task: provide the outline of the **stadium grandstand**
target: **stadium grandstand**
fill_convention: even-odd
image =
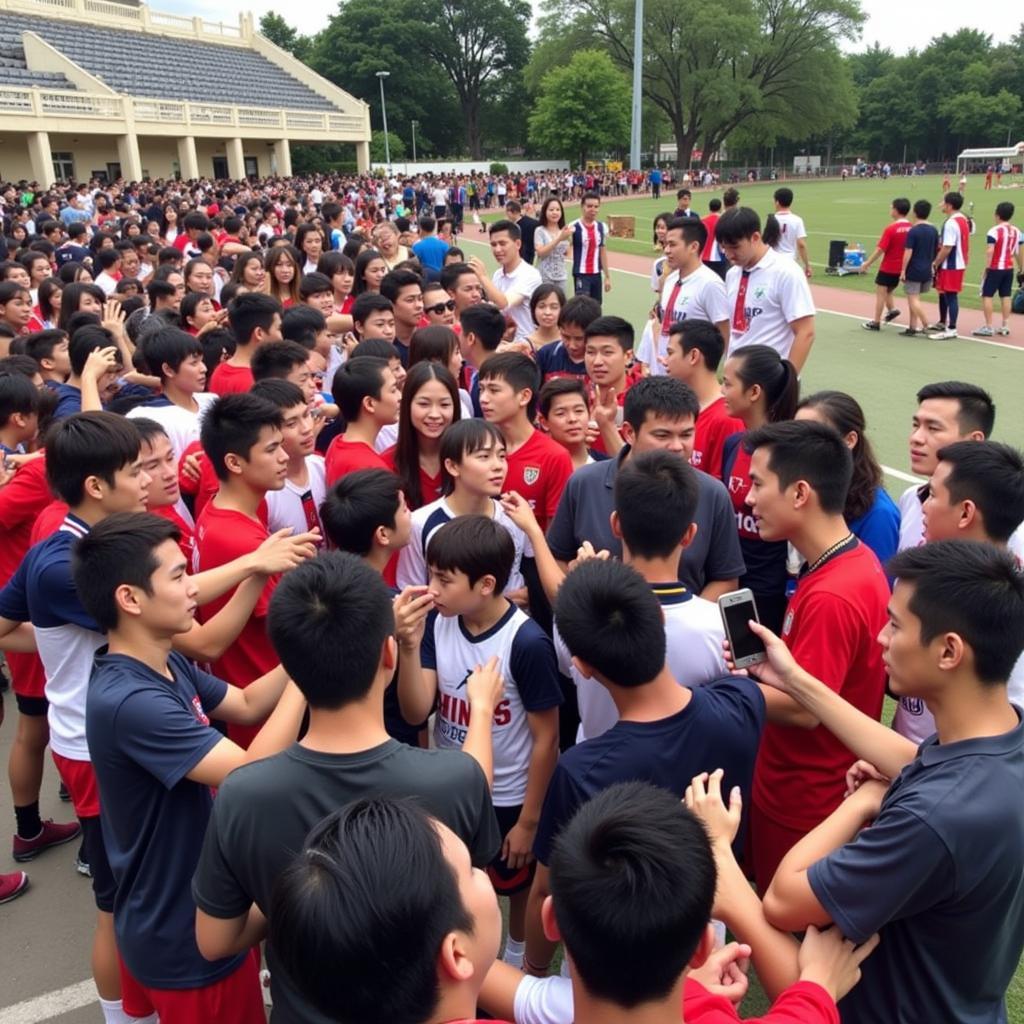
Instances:
[[[250,13],[231,24],[167,13],[119,0],[0,0],[0,178],[49,184],[57,180],[137,180],[172,176],[230,178],[292,174],[291,143],[354,142],[359,171],[369,169],[369,106],[319,76],[256,31]]]

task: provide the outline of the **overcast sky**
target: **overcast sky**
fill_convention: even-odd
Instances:
[[[976,12],[963,0],[861,0],[868,17],[861,42],[845,48],[858,49],[875,42],[899,54],[913,47],[922,48],[931,36],[973,25]],[[338,9],[338,0],[307,0],[296,7],[278,0],[220,0],[216,15],[211,13],[211,4],[193,0],[151,0],[151,5],[156,9],[191,15],[200,15],[212,20],[234,20],[242,11],[252,11],[257,20],[265,11],[276,10],[304,34],[315,33],[325,26],[330,15]],[[996,41],[1010,36],[1016,31],[1024,17],[1010,0],[997,0],[986,8],[985,29],[997,33]],[[539,0],[530,0],[535,9],[540,8]]]

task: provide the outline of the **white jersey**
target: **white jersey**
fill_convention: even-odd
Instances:
[[[193,412],[176,405],[164,398],[157,399],[154,404],[137,406],[127,413],[127,418],[141,418],[153,420],[161,425],[169,438],[176,459],[180,460],[185,450],[200,439],[201,420],[218,397],[215,393],[198,393],[193,396],[198,406],[198,412]]]
[[[415,585],[425,585],[430,581],[426,555],[429,542],[435,531],[458,516],[443,497],[412,512],[411,519],[411,533],[409,541],[401,550],[396,571],[396,583],[399,588]],[[525,586],[521,566],[523,556],[533,557],[533,549],[525,534],[509,517],[497,500],[492,499],[493,517],[497,523],[505,528],[512,537],[515,549],[514,564],[504,593],[509,593]]]
[[[521,300],[504,311],[507,319],[515,323],[515,340],[520,341],[529,336],[536,327],[529,306],[529,301],[536,289],[543,283],[540,272],[532,265],[522,260],[511,273],[507,273],[503,267],[499,267],[491,277],[494,284],[505,296],[521,296]]]
[[[736,266],[729,268],[726,279],[728,306],[732,320],[730,333],[729,354],[749,344],[765,344],[777,350],[783,358],[789,358],[795,336],[791,324],[795,320],[814,315],[815,310],[809,286],[803,270],[793,261],[769,249],[759,262],[749,270]],[[746,292],[741,310],[737,311],[736,306],[744,276],[746,280]]]
[[[719,610],[715,604],[695,595],[681,584],[651,585],[661,604],[667,641],[666,662],[673,677],[682,685],[690,687],[704,684],[730,674],[723,656],[724,631]],[[580,720],[577,742],[595,738],[610,729],[620,718],[608,690],[596,680],[582,676],[572,663],[570,652],[558,632],[556,622],[555,646],[561,672],[571,678],[576,686]]]
[[[296,534],[304,533],[315,526],[323,531],[319,510],[326,497],[326,481],[325,460],[321,455],[311,454],[305,458],[308,477],[307,486],[303,488],[287,479],[282,490],[266,492],[267,513],[267,528],[270,533],[291,526]]]
[[[428,620],[421,649],[421,665],[437,673],[438,707],[435,715],[434,740],[438,748],[462,748],[468,728],[470,711],[465,684],[475,668],[495,656],[504,685],[503,694],[494,711],[492,727],[494,770],[492,797],[495,807],[517,807],[525,798],[533,741],[526,713],[556,708],[563,700],[552,641],[534,621],[511,603],[501,620],[482,634],[472,636],[458,616],[445,617],[434,612]]]
[[[924,533],[923,502],[927,495],[927,485],[915,485],[907,488],[899,498],[898,505],[900,516],[899,544],[898,550],[919,546],[925,542]],[[1024,565],[1024,523],[1021,523],[1010,537],[1008,543],[1008,549]]]
[[[797,244],[799,240],[807,238],[807,232],[803,220],[800,216],[789,211],[784,211],[774,213],[780,227],[780,236],[775,248],[779,253],[793,259],[797,258]]]

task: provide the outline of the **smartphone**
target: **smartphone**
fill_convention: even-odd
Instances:
[[[743,668],[765,661],[766,655],[764,644],[750,629],[748,624],[749,620],[759,621],[754,595],[749,589],[745,588],[721,595],[718,600],[726,636],[729,642],[733,662],[737,668]]]

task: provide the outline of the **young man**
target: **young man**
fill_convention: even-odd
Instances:
[[[92,323],[78,327],[72,334],[68,347],[70,374],[65,382],[53,386],[59,398],[52,419],[58,420],[82,411],[99,411],[102,400],[116,390],[117,380],[122,370],[121,355],[111,332],[98,324]]]
[[[779,254],[762,240],[760,218],[753,209],[737,208],[723,214],[716,227],[716,237],[732,266],[726,277],[727,304],[732,311],[729,347],[730,352],[749,344],[768,344],[793,363],[799,371],[803,369],[814,341],[814,306],[806,276],[793,261]]]
[[[1024,234],[1010,222],[1016,210],[1011,202],[1000,202],[995,211],[995,225],[987,232],[986,265],[982,287],[984,326],[976,329],[972,332],[975,336],[990,337],[995,333],[1008,337],[1014,267],[1019,280],[1024,272]],[[997,332],[992,328],[993,298],[996,294],[1000,295],[1002,323]]]
[[[256,292],[249,292],[241,294],[228,305],[228,320],[236,341],[235,353],[215,368],[210,379],[210,391],[221,397],[231,394],[248,392],[254,382],[251,369],[252,357],[257,347],[264,342],[282,340],[281,329],[281,306],[276,298]]]
[[[962,193],[949,191],[944,197],[942,208],[947,218],[942,228],[940,248],[932,263],[939,300],[939,320],[929,328],[934,332],[928,335],[931,340],[952,340],[957,337],[956,328],[959,310],[959,295],[962,290],[964,274],[968,263],[971,225],[967,217],[961,212],[964,200]]]
[[[172,523],[147,514],[125,512],[109,516],[78,541],[73,558],[74,583],[85,610],[107,635],[107,647],[97,652],[85,710],[86,731],[103,807],[104,841],[117,889],[113,921],[122,965],[123,1002],[127,1016],[173,1022],[213,1018],[245,1024],[263,1022],[264,1013],[255,960],[245,954],[211,964],[197,950],[190,884],[212,805],[211,787],[220,786],[229,772],[249,760],[274,753],[294,740],[305,705],[295,688],[282,698],[288,676],[278,666],[243,692],[205,673],[171,647],[175,637],[192,629],[198,595]],[[248,754],[210,726],[210,717],[245,725],[265,719],[278,709]]]
[[[700,409],[695,394],[681,382],[667,377],[643,378],[627,392],[623,410],[623,435],[627,443],[615,458],[577,470],[568,482],[546,536],[554,557],[564,564],[574,559],[580,546],[587,540],[597,550],[607,550],[614,556],[621,555],[621,542],[611,529],[610,518],[614,508],[614,485],[616,474],[632,454],[663,448],[688,461],[693,451],[695,422]],[[730,497],[721,481],[701,472],[697,478],[699,493],[694,521],[698,524],[695,538],[682,554],[677,577],[693,592],[713,601],[735,587],[744,570]]]
[[[528,264],[533,265],[536,257],[535,236],[536,230],[539,226],[538,220],[528,212],[524,214],[522,205],[516,200],[510,200],[505,203],[504,209],[507,216],[520,230],[522,243],[521,255]],[[527,210],[535,210],[532,203],[527,205]]]
[[[852,459],[842,438],[832,428],[809,420],[774,423],[750,433],[744,442],[751,454],[748,503],[764,541],[789,541],[804,562],[797,587],[786,611],[782,634],[804,664],[847,703],[874,718],[880,717],[887,676],[880,652],[873,640],[884,623],[889,591],[888,581],[873,551],[851,534],[842,514],[852,473]],[[764,892],[783,856],[800,838],[830,815],[843,800],[846,770],[853,758],[849,750],[814,717],[793,701],[769,689],[765,691],[768,721],[759,751],[751,805],[751,847],[753,871],[760,890]]]
[[[268,379],[276,379],[286,381],[293,384],[299,388],[308,407],[312,409],[320,393],[317,385],[317,381],[311,368],[311,351],[297,342],[286,341],[264,343],[253,355],[251,367],[255,384]]]
[[[326,478],[328,487],[352,470],[371,468],[388,469],[387,465],[374,448],[380,429],[397,421],[401,394],[394,372],[386,360],[367,356],[348,359],[336,373],[331,390],[346,425],[345,431],[331,442],[326,454]]]
[[[501,843],[484,773],[471,757],[457,750],[421,750],[390,739],[383,724],[383,694],[395,671],[397,650],[391,592],[377,573],[355,556],[328,551],[284,577],[271,602],[269,627],[284,668],[309,705],[309,726],[301,741],[283,752],[233,772],[218,792],[192,888],[197,907],[197,939],[203,956],[217,958],[248,950],[265,934],[265,914],[277,925],[271,906],[274,886],[315,824],[351,800],[409,796],[444,823],[470,847],[473,864],[480,867],[492,861]],[[318,1023],[332,1018],[316,1011],[292,976],[294,946],[279,949],[273,940],[266,947],[276,1015]],[[501,686],[496,671],[472,672],[464,687],[471,714],[487,739]],[[422,620],[400,642],[418,657]],[[416,870],[416,881],[439,879]],[[414,874],[403,870],[395,884]],[[408,847],[402,864],[410,865]]]
[[[113,248],[99,250],[95,257],[95,266],[99,268],[95,278],[95,284],[101,288],[108,299],[113,294],[121,277],[120,271],[122,260],[121,253]]]
[[[501,853],[489,866],[496,890],[510,898],[509,938],[505,952],[505,961],[520,967],[522,960],[527,895],[532,877],[532,851],[543,800],[558,757],[558,707],[563,701],[553,643],[538,625],[504,596],[517,550],[507,529],[488,516],[468,515],[453,519],[432,534],[426,551],[435,613],[428,619],[421,649],[422,674],[416,687],[400,678],[399,694],[403,715],[408,722],[426,720],[437,702],[433,741],[438,748],[461,747],[465,740],[470,710],[462,690],[475,667],[495,660],[504,684],[504,699],[496,706],[493,721],[493,800],[503,841]]]
[[[540,272],[521,258],[521,235],[518,227],[509,220],[500,220],[490,225],[489,237],[492,254],[499,266],[489,279],[484,264],[478,257],[471,256],[466,264],[478,275],[486,299],[502,311],[507,322],[514,325],[514,341],[521,341],[533,332],[535,325],[528,304],[534,291],[542,282]]]
[[[483,301],[484,295],[481,278],[473,267],[464,262],[447,263],[441,272],[441,285],[456,303],[456,317],[460,318],[464,310]]]
[[[424,313],[423,309],[422,278],[412,270],[391,270],[381,281],[381,295],[390,300],[394,308],[395,324],[395,336],[393,342],[400,355],[403,367],[408,367],[409,347],[413,333],[421,324]]]
[[[685,219],[699,219],[699,214],[691,208],[692,198],[692,191],[688,188],[682,188],[677,191],[677,206],[674,212],[674,217]]]
[[[862,324],[864,329],[874,331],[881,330],[883,307],[887,310],[883,321],[888,323],[900,316],[893,299],[893,292],[899,283],[903,270],[904,256],[907,250],[907,237],[911,229],[911,222],[906,218],[910,210],[910,201],[905,198],[895,198],[892,203],[890,213],[891,223],[885,228],[873,253],[861,266],[860,273],[864,274],[876,260],[882,259],[875,280],[875,307],[873,319]]]
[[[730,784],[748,792],[766,703],[755,683],[742,677],[727,677],[695,689],[679,683],[667,668],[665,631],[659,602],[649,583],[635,570],[616,561],[595,559],[579,564],[565,579],[558,592],[554,608],[556,625],[578,671],[608,689],[620,720],[601,735],[574,746],[560,757],[545,799],[533,849],[538,865],[528,908],[526,966],[529,973],[546,973],[554,947],[542,929],[541,908],[550,891],[549,872],[555,837],[585,801],[619,781],[646,781],[666,788],[680,799],[695,773],[723,766]]]
[[[433,216],[425,215],[419,218],[419,239],[412,247],[412,252],[424,267],[440,273],[444,266],[445,258],[449,249],[448,243],[437,237],[437,221]]]
[[[709,212],[702,220],[707,233],[705,245],[702,255],[702,260],[706,266],[714,272],[724,281],[729,264],[720,247],[715,236],[715,230],[722,211],[722,200],[716,197],[709,200]]]
[[[396,325],[394,308],[390,300],[378,293],[364,293],[356,298],[351,311],[354,332],[359,339],[370,338],[382,338],[392,343],[395,339]]]
[[[912,337],[926,329],[927,317],[921,302],[921,296],[930,290],[934,276],[933,262],[939,249],[939,236],[935,227],[927,222],[932,207],[928,200],[920,199],[914,203],[912,225],[905,238],[905,249],[902,260],[901,279],[903,281],[909,309],[909,323],[907,328],[899,334]]]
[[[581,217],[570,224],[572,231],[572,271],[575,293],[579,295],[587,295],[600,305],[603,299],[603,293],[611,290],[612,284],[605,243],[608,236],[608,226],[598,219],[601,201],[600,196],[592,192],[586,192],[581,199]]]
[[[569,299],[561,309],[558,321],[560,339],[542,346],[534,355],[544,383],[553,378],[572,376],[586,377],[585,356],[585,333],[590,324],[601,316],[601,305],[587,295],[578,295]]]
[[[595,447],[614,455],[622,448],[622,409],[626,393],[642,376],[640,366],[634,362],[630,368],[634,346],[634,334],[632,326],[627,320],[616,316],[601,316],[588,326],[585,333],[585,357],[586,377],[592,389],[592,409],[599,434],[595,441]]]
[[[864,967],[862,983],[843,1001],[843,1018],[852,1021],[997,1021],[1005,1018],[1004,998],[1024,946],[1024,880],[1019,869],[1024,853],[1024,813],[1018,801],[1004,798],[1024,786],[1024,731],[1019,712],[1008,702],[1006,680],[1024,648],[1024,583],[1010,554],[976,542],[944,541],[901,552],[887,566],[896,580],[886,624],[879,634],[893,695],[923,698],[935,717],[937,733],[919,747],[853,708],[805,670],[767,630],[752,626],[766,642],[770,660],[755,670],[763,682],[779,688],[824,724],[860,760],[849,773],[854,791],[828,819],[799,842],[781,864],[764,899],[767,918],[778,927],[795,930],[832,921],[855,943],[878,931],[880,947]]]
[[[26,336],[24,340],[24,353],[35,360],[39,367],[40,373],[49,387],[65,383],[71,371],[69,355],[69,337],[65,331],[56,329],[40,331]]]
[[[456,303],[444,288],[439,281],[431,282],[425,281],[423,285],[423,312],[429,322],[429,326],[446,326],[457,330],[455,313]]]
[[[912,430],[909,440],[911,471],[918,475],[930,478],[938,463],[938,450],[959,440],[984,440],[990,436],[994,427],[995,407],[989,394],[977,385],[955,381],[948,381],[927,385],[917,392],[918,407],[912,419]],[[928,485],[915,485],[907,488],[899,499],[900,523],[899,549],[921,545],[924,541],[923,504],[928,495]]]
[[[541,388],[538,400],[538,421],[544,430],[569,453],[574,469],[608,458],[605,453],[592,450],[588,445],[591,412],[589,395],[581,376],[574,375],[549,379]]]
[[[572,461],[565,449],[532,426],[539,384],[537,367],[529,357],[516,353],[502,353],[487,360],[479,374],[481,410],[485,419],[499,428],[505,441],[508,466],[506,489],[516,491],[529,501],[544,528],[553,518],[566,483],[573,472]]]
[[[777,252],[803,265],[805,277],[809,279],[813,276],[806,242],[807,232],[803,219],[792,211],[793,191],[787,187],[781,187],[774,192],[774,215],[779,225],[780,235],[774,247]]]
[[[178,250],[184,260],[198,259],[202,254],[197,244],[199,236],[209,231],[210,226],[209,221],[205,214],[197,210],[193,210],[186,214],[182,221],[182,226],[184,230],[177,235],[173,243],[173,247]]]

